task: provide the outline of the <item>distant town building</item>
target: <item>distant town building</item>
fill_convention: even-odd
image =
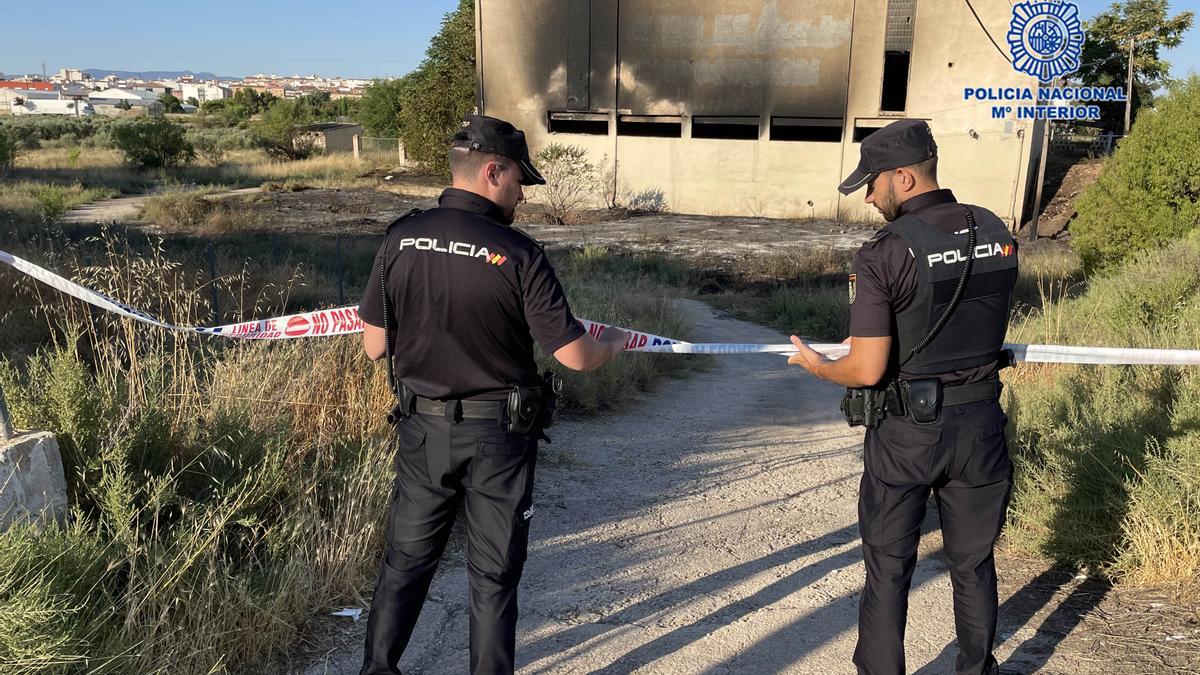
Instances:
[[[11,111],[14,116],[31,115],[55,115],[78,116],[88,116],[96,114],[94,107],[84,98],[82,99],[26,99],[21,105],[11,105]]]
[[[51,78],[53,82],[66,83],[75,83],[87,81],[92,79],[90,75],[79,69],[71,69],[65,68],[60,70],[57,74]]]
[[[191,98],[195,98],[201,104],[207,101],[218,100],[231,97],[233,92],[230,88],[210,83],[184,81],[181,79],[176,96],[185,101]]]
[[[89,100],[97,113],[107,115],[141,114],[156,113],[162,112],[165,107],[153,91],[118,88],[110,88],[98,92],[94,92],[90,95]]]
[[[0,82],[0,114],[26,114],[22,112],[15,112],[14,107],[26,106],[29,101],[54,101],[60,99],[59,87],[51,83],[4,80]]]

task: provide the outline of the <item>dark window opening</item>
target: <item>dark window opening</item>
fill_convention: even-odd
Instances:
[[[902,112],[906,109],[910,56],[910,52],[885,52],[883,83],[881,101],[881,110],[888,112]]]
[[[657,118],[650,116],[625,116],[618,118],[616,134],[626,136],[677,138],[682,138],[682,121],[676,117]]]
[[[609,122],[606,120],[602,121],[594,120],[575,120],[557,119],[551,118],[549,121],[548,133],[558,134],[609,135]]]
[[[830,119],[774,117],[771,120],[769,139],[773,141],[826,142],[841,142],[843,127],[841,120]]]
[[[597,135],[609,135],[609,113],[579,112],[548,112],[547,130],[551,133]]]
[[[864,126],[855,126],[853,136],[853,142],[860,143],[866,138],[880,129],[882,127]]]
[[[755,116],[732,116],[728,117],[694,117],[692,121],[692,138],[707,139],[757,140],[760,134],[759,125],[759,118]]]
[[[909,73],[913,40],[913,31],[916,0],[888,0],[885,34],[883,77],[880,110],[888,112],[904,112],[906,108]]]

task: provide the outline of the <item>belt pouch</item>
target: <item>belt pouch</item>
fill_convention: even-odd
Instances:
[[[943,391],[941,379],[935,378],[928,378],[929,379],[904,380],[901,385],[904,390],[908,409],[911,416],[914,421],[921,424],[933,424],[939,420]]]

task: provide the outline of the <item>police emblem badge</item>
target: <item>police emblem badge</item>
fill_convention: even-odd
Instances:
[[[1037,78],[1042,82],[1049,82],[1078,70],[1085,37],[1077,6],[1071,2],[1056,2],[1049,0],[1034,0],[1026,2],[1019,2],[1012,7],[1012,18],[1007,36],[1014,69]]]

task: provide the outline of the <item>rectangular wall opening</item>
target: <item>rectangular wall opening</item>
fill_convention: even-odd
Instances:
[[[692,118],[692,138],[707,139],[755,140],[759,138],[759,125],[760,121],[758,116],[697,116]]]
[[[769,137],[771,141],[814,142],[840,142],[842,138],[843,124],[842,119],[826,118],[772,117],[770,121]]]
[[[547,132],[555,134],[609,135],[609,113],[548,112]]]
[[[620,115],[617,122],[617,134],[625,136],[676,138],[682,138],[682,118],[677,116]]]
[[[855,126],[853,134],[853,143],[860,143],[867,137],[881,128],[882,127],[868,126]]]
[[[888,0],[882,85],[880,109],[884,112],[902,112],[906,110],[910,66],[913,41],[913,24],[916,0]]]

